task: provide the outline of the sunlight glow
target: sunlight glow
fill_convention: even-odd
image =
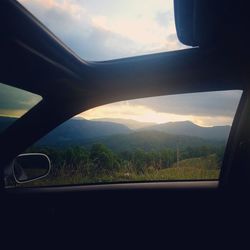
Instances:
[[[101,0],[91,0],[87,1],[83,0],[20,0],[18,1],[43,23],[68,46],[80,56],[84,59],[97,61],[100,60],[106,60],[125,57],[182,49],[187,47],[180,43],[177,37],[175,28],[173,0]]]
[[[141,122],[151,122],[159,124],[168,122],[185,121],[191,121],[196,124],[201,126],[208,127],[218,125],[232,124],[232,117],[222,116],[204,116],[182,115],[169,113],[159,112],[142,105],[138,105],[131,103],[134,101],[124,101],[116,103],[101,106],[88,110],[76,116],[79,117],[90,120],[94,119],[107,118],[129,119]]]

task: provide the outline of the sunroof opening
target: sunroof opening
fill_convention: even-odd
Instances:
[[[180,43],[177,37],[175,28],[173,0],[149,0],[145,1],[141,0],[76,0],[18,0],[26,8],[56,35],[60,39],[70,48],[83,59],[93,61],[102,61],[127,57],[155,53],[183,49],[186,47]]]

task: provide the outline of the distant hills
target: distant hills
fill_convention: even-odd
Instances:
[[[70,119],[62,124],[52,131],[45,137],[40,140],[38,144],[57,144],[72,143],[75,141],[87,141],[90,139],[108,136],[118,134],[128,134],[132,132],[129,128],[124,125],[110,122],[97,121],[93,121],[82,119]]]
[[[166,132],[145,130],[143,131],[136,131],[129,134],[123,134],[107,136],[107,137],[93,139],[89,141],[79,141],[78,143],[87,147],[87,148],[96,143],[101,143],[107,146],[114,151],[120,152],[123,151],[132,151],[136,149],[142,149],[145,151],[155,151],[164,149],[169,148],[176,149],[177,147],[181,149],[188,147],[198,147],[206,145],[207,146],[221,146],[225,144],[221,141],[206,140],[201,138],[182,135],[173,135],[165,133]]]
[[[156,125],[156,123],[150,122],[141,122],[130,119],[126,119],[112,118],[102,118],[98,119],[94,119],[90,121],[103,121],[116,123],[125,125],[126,126],[131,129],[135,130],[147,127],[150,127]]]
[[[152,123],[148,123],[131,120],[125,119],[116,119],[104,118],[102,119],[96,119],[90,121],[106,121],[119,124],[122,124],[133,130],[140,130],[157,131],[164,132],[168,134],[177,135],[183,135],[195,137],[199,137],[204,139],[215,140],[227,140],[230,132],[231,126],[227,125],[223,126],[203,127],[199,126],[195,124],[190,121],[170,122],[161,124]]]
[[[169,134],[182,135],[184,135],[198,137],[205,139],[216,140],[227,140],[228,137],[230,132],[231,126],[222,126],[206,127],[202,127],[195,124],[189,121],[183,121],[179,122],[170,122],[162,124],[155,125],[150,127],[144,128],[146,130],[151,130],[165,132]]]
[[[172,122],[161,124],[143,123],[120,119],[111,119],[117,122],[94,120],[79,119],[73,118],[60,125],[37,143],[39,145],[71,145],[75,144],[88,145],[99,142],[107,145],[113,148],[130,149],[138,147],[146,149],[152,147],[159,149],[163,147],[176,145],[177,143],[186,146],[198,146],[204,144],[211,144],[211,141],[226,142],[230,131],[231,126],[201,127],[189,121],[179,122]],[[0,117],[0,131],[3,130],[16,120],[16,118],[4,117]],[[130,123],[130,128],[123,124]]]

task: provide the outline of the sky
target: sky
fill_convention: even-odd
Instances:
[[[240,99],[242,91],[234,90],[229,91],[207,92],[176,95],[154,97],[137,99],[136,100],[124,101],[106,105],[91,109],[78,115],[80,117],[87,119],[114,118],[130,119],[143,122],[152,122],[160,124],[161,123],[181,121],[190,121],[198,125],[206,127],[226,125],[231,125]]]
[[[94,61],[102,61],[119,58],[158,52],[185,49],[186,47],[179,42],[176,35],[173,10],[173,1],[169,0],[20,0],[20,2],[55,34],[61,40],[83,59]],[[165,123],[171,121],[183,121],[188,120],[202,126],[231,125],[242,91],[223,91],[216,92],[190,94],[156,97],[125,101],[106,105],[92,109],[78,115],[86,119],[109,118],[117,118],[130,119],[145,122]],[[0,84],[0,115],[20,116],[38,102],[38,96],[6,88],[4,84]]]
[[[162,123],[180,121],[185,121],[189,120],[198,125],[207,127],[211,126],[226,125],[231,125],[233,119],[242,93],[242,91],[236,90],[229,91],[207,92],[199,93],[195,93],[144,98],[113,103],[97,107],[86,111],[77,115],[78,117],[90,120],[93,119],[108,118],[129,119],[144,122]],[[12,87],[0,83],[0,116],[20,117],[39,102],[42,98],[40,96]]]
[[[174,20],[173,7],[173,0],[73,0],[18,0],[59,38],[76,53],[85,60],[100,61],[132,56],[165,51],[176,50],[186,48],[177,39]]]

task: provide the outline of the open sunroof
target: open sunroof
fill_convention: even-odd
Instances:
[[[181,49],[185,47],[178,40],[176,33],[174,19],[173,0],[70,0],[19,0],[19,2],[31,12],[35,16],[69,47],[82,58],[86,60],[97,61],[102,61],[133,56],[175,50]]]

